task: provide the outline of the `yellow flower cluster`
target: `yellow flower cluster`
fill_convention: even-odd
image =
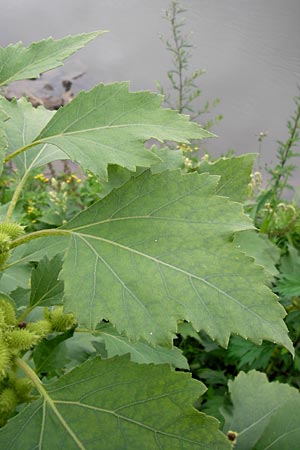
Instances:
[[[82,180],[74,174],[69,175],[66,179],[66,183],[68,183],[68,184],[72,182],[73,181],[78,182],[76,183],[80,183]]]
[[[36,180],[38,180],[44,183],[45,183],[49,182],[49,178],[45,177],[46,176],[42,173],[35,175],[34,178]]]
[[[191,153],[195,152],[200,149],[196,146],[192,146],[189,144],[184,143],[180,143],[177,147],[179,149],[184,153]]]

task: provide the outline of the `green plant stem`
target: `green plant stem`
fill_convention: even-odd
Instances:
[[[18,245],[23,245],[24,243],[29,242],[34,239],[36,239],[42,237],[53,236],[57,235],[61,236],[65,235],[66,236],[70,235],[70,231],[61,229],[53,228],[55,229],[46,229],[33,232],[21,237],[16,239],[12,242],[10,247],[13,248],[20,246]]]
[[[300,115],[300,102],[297,110],[297,114],[294,121],[294,125],[293,127],[289,138],[285,145],[285,149],[283,157],[281,158],[280,165],[280,169],[282,169],[283,169],[286,163],[289,156],[289,153],[294,142],[296,132],[299,127]],[[286,184],[286,180],[281,187],[279,195],[277,192],[279,188],[281,179],[283,175],[281,170],[279,170],[278,174],[276,178],[275,183],[273,190],[274,194],[273,198],[280,198],[281,195],[284,188]]]
[[[23,322],[27,316],[37,305],[36,304],[28,306],[24,312],[19,316],[17,320],[19,324],[20,323]]]
[[[51,409],[58,420],[72,438],[80,450],[86,450],[82,443],[81,443],[77,437],[58,410],[54,402],[48,394],[37,375],[34,371],[26,362],[19,358],[16,358],[15,361],[16,365],[22,370],[33,383],[35,387],[39,393],[44,399],[44,400]]]
[[[178,112],[181,113],[183,112],[183,77],[182,79],[183,64],[181,55],[180,46],[178,40],[178,39],[175,20],[176,20],[176,9],[177,5],[175,1],[172,6],[173,8],[171,21],[172,29],[173,36],[176,50],[176,55],[178,63],[178,76],[179,80],[178,91],[178,101],[177,99]]]
[[[8,208],[6,215],[6,222],[9,222],[10,220],[16,205],[17,201],[18,201],[29,175],[29,171],[27,171],[22,178],[19,183],[16,189],[15,190]]]
[[[44,143],[41,141],[36,141],[18,149],[14,152],[10,153],[4,160],[4,163],[6,163],[10,161],[20,154],[35,146]]]
[[[7,212],[6,216],[6,220],[7,222],[10,220],[16,205],[17,201],[18,201],[21,194],[24,186],[30,174],[31,169],[33,168],[40,155],[44,148],[44,145],[41,150],[36,156],[31,163],[25,172],[23,176],[14,193]],[[24,150],[27,147],[23,147]]]

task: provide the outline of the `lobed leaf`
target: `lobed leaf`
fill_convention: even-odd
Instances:
[[[218,187],[216,191],[217,194],[228,197],[233,201],[237,201],[242,203],[247,199],[248,191],[248,185],[250,181],[250,177],[256,155],[257,154],[244,154],[246,155],[236,156],[228,158],[223,157],[212,163],[204,160],[201,162],[198,170],[200,173],[207,172],[213,175],[220,175],[220,179]]]
[[[198,449],[217,450],[230,450],[230,445],[227,439],[218,429],[218,421],[195,410],[192,405],[196,398],[206,390],[203,384],[194,380],[187,374],[171,371],[167,365],[154,366],[134,364],[125,358],[118,358],[102,361],[97,358],[85,363],[53,383],[42,386],[43,396],[24,409],[0,431],[0,445],[7,450],[27,450],[35,448],[70,450],[115,450],[122,449],[139,450],[143,448],[150,450],[168,449],[177,450],[194,450]]]
[[[116,164],[135,172],[137,166],[148,167],[159,161],[159,157],[144,147],[144,142],[152,138],[162,141],[169,140],[187,142],[187,138],[199,139],[213,136],[212,134],[200,128],[197,124],[189,122],[188,116],[182,116],[171,110],[165,110],[160,107],[162,99],[159,95],[147,92],[128,93],[128,82],[106,85],[101,84],[88,92],[82,92],[65,107],[58,110],[38,136],[32,143],[39,144],[51,144],[57,147],[71,159],[79,163],[83,168],[88,169],[97,174],[103,179],[107,180],[107,164]]]
[[[129,182],[80,214],[60,229],[62,233],[70,234],[69,244],[66,252],[61,276],[65,283],[65,307],[75,314],[82,326],[92,330],[103,317],[110,321],[121,334],[125,333],[132,340],[144,339],[154,345],[170,345],[177,330],[177,320],[187,320],[197,330],[204,330],[213,339],[226,347],[231,334],[238,334],[259,344],[264,339],[278,342],[293,352],[293,347],[287,335],[287,330],[282,319],[286,314],[283,308],[277,301],[277,297],[265,286],[266,278],[262,267],[254,264],[253,259],[242,254],[231,241],[233,232],[254,227],[242,210],[242,206],[225,198],[214,195],[219,177],[196,173],[183,175],[176,171],[155,175],[146,172]],[[67,243],[67,236],[53,237],[53,242]]]
[[[276,382],[269,383],[265,374],[253,370],[247,373],[242,372],[236,377],[234,381],[229,381],[229,388],[233,405],[231,415],[227,413],[223,413],[225,419],[224,432],[231,430],[237,432],[237,443],[234,448],[237,450],[264,450],[268,449],[277,450],[287,450],[296,449],[300,440],[300,416],[298,412],[300,409],[300,395],[298,390],[290,386]]]
[[[62,65],[63,60],[71,55],[105,31],[98,31],[96,32],[69,36],[56,40],[49,38],[32,44],[27,47],[23,47],[22,43],[12,44],[5,48],[0,48],[0,86],[5,85],[14,81],[39,77],[41,73]]]

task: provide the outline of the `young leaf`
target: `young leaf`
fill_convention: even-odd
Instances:
[[[221,176],[218,187],[216,191],[216,194],[228,197],[233,201],[237,201],[242,203],[246,200],[248,191],[248,185],[250,181],[250,176],[256,156],[256,154],[246,154],[241,156],[226,158],[222,158],[212,163],[208,162],[204,160],[201,162],[198,170],[200,173],[207,172],[213,175],[219,175]]]
[[[192,405],[196,398],[203,394],[205,388],[201,383],[194,380],[187,374],[171,371],[167,365],[152,366],[133,363],[124,358],[117,358],[110,360],[102,360],[97,358],[88,361],[53,383],[40,386],[39,390],[42,397],[25,408],[0,431],[0,446],[8,450],[18,450],[38,448],[53,449],[62,448],[70,450],[114,450],[121,449],[140,450],[144,448],[148,450],[170,449],[175,450],[194,450],[198,449],[217,450],[230,450],[229,440],[218,430],[218,421],[195,410]]]
[[[101,84],[88,92],[82,92],[70,103],[56,112],[56,113],[34,141],[37,144],[46,143],[55,145],[72,159],[77,162],[84,168],[88,169],[97,174],[103,179],[107,179],[107,164],[117,164],[135,172],[136,166],[148,167],[159,161],[158,157],[144,147],[144,141],[154,138],[160,141],[169,140],[187,142],[187,138],[199,139],[213,136],[208,132],[201,129],[197,124],[189,122],[188,116],[180,116],[175,111],[162,109],[160,105],[162,100],[161,96],[148,92],[128,93],[128,82],[106,85]]]
[[[238,433],[235,450],[264,450],[268,449],[277,450],[289,450],[298,448],[300,440],[300,417],[299,413],[300,407],[300,395],[298,390],[287,385],[276,382],[269,383],[265,374],[254,371],[246,373],[241,372],[234,381],[229,381],[229,388],[233,405],[232,414],[224,413],[225,421],[224,432],[231,430]]]
[[[39,77],[41,73],[62,65],[63,60],[71,55],[104,32],[99,31],[95,32],[75,35],[56,40],[50,38],[34,43],[27,47],[23,47],[21,42],[11,45],[6,48],[0,48],[0,86],[10,83],[17,80],[34,78]]]
[[[34,139],[47,124],[55,112],[47,110],[41,106],[35,109],[24,97],[19,100],[8,101],[4,97],[0,97],[0,108],[8,115],[9,119],[4,124],[4,129],[8,139],[8,147],[5,153],[8,155],[25,146],[31,143]],[[60,159],[67,159],[66,154],[56,147],[48,144],[43,144],[29,149],[25,152],[23,152],[14,158],[14,164],[17,166],[20,176],[31,169],[47,164],[49,162]]]
[[[65,307],[73,312],[81,324],[93,330],[99,321],[104,318],[109,320],[121,334],[125,333],[132,340],[142,339],[156,345],[170,345],[177,330],[177,320],[188,320],[196,330],[202,330],[225,347],[231,334],[238,334],[259,344],[264,339],[278,342],[293,351],[282,317],[286,314],[275,295],[265,286],[266,277],[262,267],[255,265],[252,259],[241,253],[231,241],[232,234],[237,231],[254,227],[242,210],[242,206],[225,198],[213,195],[219,178],[205,174],[182,174],[176,170],[155,175],[145,172],[81,213],[60,229],[64,233],[70,233],[72,238],[65,256],[61,277],[65,282]]]
[[[31,287],[30,306],[51,306],[60,304],[63,296],[64,286],[62,281],[57,279],[62,266],[62,256],[59,254],[50,260],[45,256],[39,263],[35,270],[33,268],[31,279]]]

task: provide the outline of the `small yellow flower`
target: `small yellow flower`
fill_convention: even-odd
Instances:
[[[45,183],[46,183],[50,180],[48,178],[44,176],[45,175],[41,173],[36,175],[35,174],[34,179],[41,181]]]

